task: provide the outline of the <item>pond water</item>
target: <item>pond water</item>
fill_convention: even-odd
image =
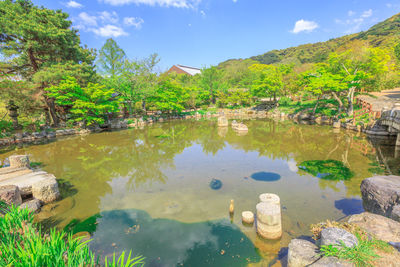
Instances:
[[[344,131],[336,133],[328,126],[299,125],[288,121],[261,120],[244,120],[249,129],[248,134],[238,134],[230,128],[218,128],[215,121],[178,121],[155,124],[144,128],[69,137],[41,145],[25,146],[0,154],[0,160],[14,154],[28,154],[32,162],[42,162],[41,168],[53,174],[59,179],[62,197],[58,202],[45,206],[36,218],[46,226],[52,226],[77,232],[87,231],[92,234],[91,248],[106,255],[125,250],[146,256],[146,266],[266,266],[279,263],[285,255],[285,248],[293,237],[310,236],[309,225],[328,219],[338,220],[348,215],[363,212],[359,187],[362,180],[377,173],[390,172],[392,167],[399,163],[397,159],[387,159],[384,149],[377,150],[363,135]],[[260,193],[274,193],[280,196],[282,205],[283,235],[280,240],[272,241],[263,240],[256,235],[254,227],[241,224],[241,212],[247,210],[254,211]],[[326,179],[311,174],[302,169],[299,163],[316,160],[341,162],[353,173],[350,179]],[[236,204],[234,216],[229,216],[229,205],[232,198]]]

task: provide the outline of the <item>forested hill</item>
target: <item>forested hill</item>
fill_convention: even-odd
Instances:
[[[263,64],[284,63],[296,63],[294,64],[314,63],[321,62],[328,58],[328,57],[331,52],[338,51],[354,47],[367,46],[386,48],[392,49],[400,40],[400,13],[399,13],[384,21],[372,26],[369,30],[329,40],[325,42],[320,42],[312,44],[307,44],[280,50],[273,50],[261,55],[256,56],[249,58]],[[222,66],[235,61],[239,61],[237,59],[233,59],[221,63]]]

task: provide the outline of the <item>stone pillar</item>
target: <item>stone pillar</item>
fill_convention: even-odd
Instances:
[[[218,127],[228,127],[228,123],[229,125],[227,118],[224,116],[222,116],[218,118]]]
[[[26,155],[15,155],[9,157],[10,167],[13,168],[30,168],[30,164],[29,157]]]
[[[268,239],[279,239],[282,235],[281,210],[279,197],[275,195],[271,194],[264,194],[259,197],[267,201],[261,202],[256,205],[257,215],[257,233],[262,237]]]
[[[397,134],[396,145],[398,147],[400,147],[400,133]]]

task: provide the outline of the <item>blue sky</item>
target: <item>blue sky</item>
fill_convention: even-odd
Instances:
[[[130,57],[139,59],[157,52],[161,58],[159,70],[163,71],[175,64],[203,67],[217,64],[230,58],[245,58],[264,53],[273,49],[279,49],[306,43],[322,41],[363,30],[400,12],[400,0],[242,0],[59,0],[32,0],[35,4],[54,9],[62,9],[69,14],[74,26],[79,29],[83,44],[99,49],[107,38],[113,37]]]

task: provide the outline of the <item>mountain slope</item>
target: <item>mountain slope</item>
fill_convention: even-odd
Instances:
[[[327,59],[330,53],[351,47],[368,46],[387,48],[391,49],[396,44],[400,42],[400,13],[399,13],[384,21],[372,26],[369,30],[329,40],[325,42],[321,42],[310,44],[306,44],[295,47],[292,47],[280,50],[273,50],[261,55],[256,56],[249,58],[263,64],[284,63],[293,63],[297,65],[308,63],[314,63],[321,62]],[[225,65],[229,62],[232,63],[239,60],[233,59],[222,63],[219,65]]]

